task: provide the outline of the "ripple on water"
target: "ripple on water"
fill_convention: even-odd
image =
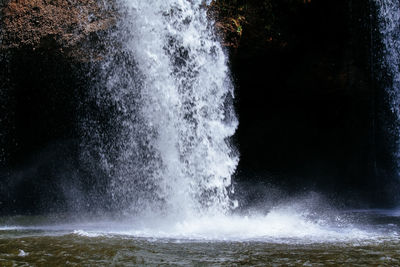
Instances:
[[[305,265],[332,264],[342,264],[353,265],[357,264],[376,265],[398,265],[400,261],[399,242],[394,240],[365,245],[346,243],[284,244],[252,241],[196,242],[149,241],[132,237],[113,236],[103,237],[88,237],[76,235],[66,235],[62,236],[46,236],[28,237],[13,239],[0,239],[0,266],[14,264],[21,265],[26,263],[30,265],[62,265],[66,263],[81,265],[108,265],[113,264],[130,265],[141,264],[150,265],[165,264],[188,265],[199,264],[222,265],[253,265],[251,266],[270,264],[284,265],[297,264]],[[25,253],[24,257],[19,256],[22,249]]]

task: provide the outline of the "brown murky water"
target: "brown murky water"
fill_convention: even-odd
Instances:
[[[368,265],[381,266],[400,266],[400,244],[398,240],[387,241],[366,245],[354,243],[302,244],[281,244],[258,242],[186,242],[169,240],[147,240],[124,237],[84,237],[71,234],[60,236],[42,236],[18,238],[1,238],[0,243],[0,266],[60,266],[64,265],[79,266],[125,266],[148,265],[193,265],[234,266],[238,265],[265,266],[320,266],[329,265],[362,266]]]

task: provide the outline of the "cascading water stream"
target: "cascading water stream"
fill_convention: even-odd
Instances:
[[[122,16],[110,39],[119,44],[109,50],[102,66],[102,71],[106,85],[106,90],[94,90],[97,105],[103,110],[112,110],[113,116],[105,137],[103,128],[98,128],[88,122],[84,125],[86,131],[93,132],[85,145],[89,150],[85,155],[90,160],[94,160],[93,151],[97,154],[101,167],[111,179],[109,189],[114,200],[120,208],[128,212],[151,213],[167,213],[176,216],[203,213],[227,213],[236,203],[230,200],[231,177],[239,160],[228,139],[234,134],[238,123],[233,110],[233,88],[230,80],[227,60],[214,32],[212,22],[208,19],[204,0],[167,0],[149,1],[135,0],[119,0],[117,5]]]
[[[382,69],[386,72],[384,76],[386,81],[385,86],[386,91],[389,97],[390,105],[391,110],[395,116],[396,120],[395,125],[395,130],[399,140],[400,136],[400,2],[397,0],[375,0],[378,10],[379,29],[383,46],[383,51]],[[398,166],[400,163],[400,143],[398,139],[397,152],[396,156],[398,160]]]
[[[291,237],[304,238],[340,238],[343,234],[352,238],[364,234],[355,229],[342,229],[340,220],[336,216],[332,227],[321,217],[316,222],[312,211],[321,204],[316,196],[267,211],[260,207],[255,211],[248,211],[245,216],[230,213],[239,204],[231,198],[232,188],[231,179],[238,162],[238,154],[228,141],[239,125],[233,109],[233,89],[224,52],[214,32],[213,23],[209,19],[204,1],[200,0],[120,0],[117,7],[121,16],[117,25],[110,34],[108,49],[101,64],[102,79],[89,95],[95,100],[98,111],[88,117],[82,128],[87,134],[83,144],[83,158],[89,165],[96,162],[108,180],[108,191],[113,201],[113,210],[122,211],[129,222],[115,223],[106,233],[133,235],[142,237],[212,239],[247,239],[260,238],[272,240]],[[80,227],[81,234],[88,233],[86,227]],[[89,234],[96,233],[96,229],[89,228]]]

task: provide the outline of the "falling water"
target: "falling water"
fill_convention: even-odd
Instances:
[[[122,211],[127,216],[120,222],[105,223],[112,228],[100,226],[100,233],[130,235],[142,237],[204,239],[252,239],[275,240],[288,237],[322,239],[360,236],[364,233],[352,228],[344,229],[336,224],[341,220],[335,217],[333,225],[321,218],[316,222],[310,210],[320,206],[318,198],[313,196],[269,210],[244,211],[244,216],[230,212],[239,205],[232,195],[231,179],[238,162],[238,155],[228,140],[234,133],[238,124],[233,108],[233,90],[226,57],[213,28],[213,23],[207,15],[207,7],[203,0],[120,0],[116,8],[121,15],[117,27],[109,32],[110,38],[105,41],[106,52],[100,64],[102,77],[90,93],[92,111],[83,124],[83,160],[89,165],[96,165],[101,170],[99,176],[105,176],[107,181],[107,193],[112,200],[112,210]],[[90,235],[98,233],[92,226],[72,225],[81,235]]]
[[[214,31],[212,22],[207,15],[206,3],[201,0],[154,0],[150,1],[136,0],[120,0],[117,7],[122,16],[110,39],[113,44],[106,54],[101,73],[104,78],[105,88],[100,85],[93,89],[93,97],[100,112],[112,114],[107,123],[98,118],[99,124],[87,120],[83,129],[89,133],[85,145],[84,159],[97,160],[109,178],[109,192],[119,208],[129,212],[138,212],[178,214],[183,215],[203,213],[226,213],[237,204],[228,197],[232,191],[231,178],[239,159],[229,140],[236,130],[238,123],[233,110],[233,89],[227,65],[227,59]]]
[[[386,88],[390,103],[391,110],[396,118],[396,130],[398,137],[400,134],[400,2],[397,0],[376,0],[378,8],[378,13],[379,29],[383,46],[383,53],[382,68],[385,72],[385,79],[387,79]],[[400,159],[400,144],[399,142],[396,156]]]

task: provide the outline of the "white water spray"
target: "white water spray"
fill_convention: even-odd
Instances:
[[[238,158],[228,139],[234,134],[238,123],[233,110],[233,88],[230,80],[226,57],[215,35],[212,22],[208,18],[204,0],[155,0],[151,1],[135,0],[119,0],[118,7],[122,16],[111,39],[116,40],[116,47],[110,49],[102,66],[106,84],[106,91],[97,90],[96,94],[97,104],[113,112],[113,123],[107,127],[108,137],[104,138],[103,129],[97,129],[96,134],[92,134],[89,146],[95,146],[103,169],[111,179],[110,190],[115,200],[130,212],[165,213],[184,216],[202,213],[227,213],[235,203],[230,200],[231,178],[238,162]]]

